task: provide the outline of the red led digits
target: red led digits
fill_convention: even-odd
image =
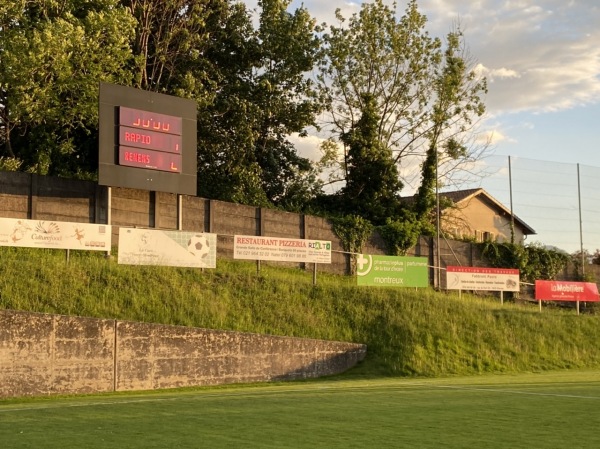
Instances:
[[[160,131],[168,133],[170,130],[171,124],[168,122],[158,120],[156,121],[153,119],[142,120],[141,117],[137,117],[137,119],[133,122],[132,127],[138,127]]]
[[[182,125],[182,118],[178,117],[119,106],[119,135],[118,139],[119,151],[119,165],[178,173],[181,173]]]
[[[119,106],[119,125],[134,128],[181,136],[182,132],[182,118],[174,116]]]

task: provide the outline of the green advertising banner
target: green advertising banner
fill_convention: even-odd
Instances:
[[[408,257],[369,255],[358,254],[356,263],[357,265],[357,286],[364,286],[395,287],[428,287],[429,283],[428,276],[428,259],[425,257]]]

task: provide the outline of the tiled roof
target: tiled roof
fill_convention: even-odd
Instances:
[[[482,188],[476,188],[474,189],[469,189],[447,192],[440,192],[440,197],[450,199],[453,203],[458,205],[460,203],[473,198],[477,196],[482,195],[497,209],[508,215],[511,215],[511,211]],[[535,230],[528,225],[522,220],[515,215],[513,215],[515,221],[523,230],[524,234],[529,235],[536,234]],[[414,203],[415,196],[403,197],[402,200],[408,204]]]
[[[481,187],[476,189],[470,189],[448,192],[440,192],[440,196],[442,196],[451,200],[455,203],[458,203],[466,199],[472,197],[477,195],[475,194],[483,193],[481,192],[488,194]]]

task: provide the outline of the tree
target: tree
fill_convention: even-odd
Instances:
[[[258,52],[251,19],[244,4],[227,0],[128,0],[127,5],[137,20],[135,38],[132,45],[136,60],[134,80],[136,87],[194,99],[198,106],[197,126],[198,158],[198,191],[200,196],[242,203],[265,205],[269,203],[261,185],[260,170],[253,153],[256,137],[254,118],[260,111],[252,100],[251,84],[252,72]]]
[[[136,19],[135,37],[132,41],[132,51],[136,58],[136,64],[131,67],[134,72],[134,86],[141,89],[186,97],[194,97],[202,106],[206,101],[205,96],[210,96],[209,88],[214,87],[211,77],[212,73],[211,61],[206,59],[205,52],[215,44],[213,34],[217,30],[213,27],[223,25],[231,16],[228,0],[124,0],[123,3]]]
[[[343,143],[348,148],[346,184],[341,193],[347,213],[357,214],[377,225],[384,224],[387,218],[397,216],[400,208],[400,202],[399,193],[403,185],[398,177],[398,172],[393,160],[391,151],[383,145],[379,138],[377,130],[379,118],[374,97],[366,93],[363,97],[363,111],[360,118],[352,129],[341,137]]]
[[[92,177],[97,167],[97,108],[98,81],[105,81],[193,99],[198,103],[198,146],[199,192],[205,196],[249,204],[274,205],[301,211],[320,190],[320,182],[310,161],[299,156],[289,138],[294,133],[303,135],[307,127],[315,124],[315,116],[320,110],[319,89],[306,75],[312,70],[319,56],[320,43],[315,22],[303,7],[288,13],[291,0],[260,0],[259,29],[254,29],[252,19],[243,3],[230,0],[149,0],[29,1],[21,0],[0,7],[0,156],[17,156],[17,161],[2,164],[44,174]]]
[[[257,34],[259,53],[258,63],[253,71],[254,84],[253,95],[262,114],[259,118],[257,132],[256,157],[262,173],[262,185],[269,200],[280,205],[286,205],[290,191],[290,184],[300,187],[294,180],[298,178],[311,179],[311,162],[298,155],[288,138],[291,133],[306,134],[306,127],[315,125],[316,114],[320,112],[320,93],[312,80],[306,76],[317,64],[320,47],[320,40],[316,35],[316,22],[304,7],[298,8],[292,13],[286,11],[292,0],[259,0],[258,4],[261,9],[259,28]]]
[[[15,158],[11,143],[11,132],[16,124],[10,111],[8,86],[10,74],[14,69],[9,66],[7,55],[13,53],[12,45],[18,33],[19,23],[23,20],[24,4],[15,2],[9,2],[0,5],[0,157]]]
[[[86,177],[97,168],[97,147],[94,143],[94,132],[97,128],[98,112],[98,81],[125,83],[129,82],[129,73],[125,66],[131,57],[129,39],[133,32],[134,20],[116,0],[99,0],[87,2],[51,2],[33,1],[11,3],[10,9],[2,9],[2,22],[0,26],[0,125],[5,154],[22,160],[24,169],[42,174],[79,174]]]
[[[324,37],[326,57],[320,71],[319,79],[328,96],[328,120],[324,128],[332,134],[330,140],[343,144],[343,155],[338,161],[338,180],[348,181],[348,171],[344,169],[350,147],[340,138],[356,127],[361,115],[362,99],[366,93],[374,98],[379,116],[377,127],[378,140],[391,151],[401,177],[405,179],[421,165],[425,192],[431,191],[432,161],[448,157],[464,161],[470,160],[474,153],[465,144],[465,139],[471,135],[474,122],[485,111],[480,96],[486,89],[485,81],[477,78],[468,61],[460,52],[463,42],[461,32],[451,33],[445,54],[441,40],[433,38],[425,31],[426,17],[419,12],[416,1],[410,1],[404,15],[397,20],[395,7],[391,8],[383,4],[382,0],[376,0],[372,3],[363,3],[359,14],[354,14],[345,26],[345,20],[338,11],[337,16],[341,26],[330,26]],[[426,200],[425,210],[431,205]]]
[[[480,117],[485,109],[479,94],[485,91],[485,80],[477,81],[473,72],[468,69],[464,51],[462,35],[460,29],[448,34],[447,39],[447,47],[445,51],[442,65],[435,77],[433,86],[435,95],[430,122],[430,127],[426,134],[428,145],[425,159],[422,164],[422,173],[421,182],[414,204],[415,211],[419,217],[424,218],[430,215],[436,204],[435,195],[439,187],[439,166],[444,163],[444,159],[449,160],[468,159],[469,155],[467,147],[460,142],[460,135],[466,133],[473,121],[473,116]]]
[[[199,191],[201,195],[231,201],[261,205],[271,204],[296,210],[302,209],[319,188],[318,181],[309,161],[299,156],[289,139],[291,133],[301,133],[315,122],[315,116],[319,110],[318,92],[306,75],[313,67],[318,56],[319,42],[315,34],[315,22],[302,7],[292,13],[286,12],[290,0],[264,0],[260,2],[259,29],[249,34],[247,22],[238,26],[239,33],[217,33],[215,41],[219,45],[207,53],[217,69],[219,89],[209,110],[210,114],[199,118],[202,143],[199,149]]]

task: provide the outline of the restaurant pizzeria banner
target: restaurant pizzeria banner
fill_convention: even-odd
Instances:
[[[216,234],[191,232],[132,228],[120,227],[119,232],[118,263],[133,265],[149,265],[203,268],[216,268],[216,246],[217,238]]]
[[[325,264],[331,264],[331,242],[319,240],[282,238],[271,237],[234,235],[234,259],[298,262],[303,262]]]
[[[47,220],[39,220],[0,218],[0,246],[61,249],[70,250],[83,250],[110,251],[111,245],[111,226],[104,224],[96,224],[67,222]]]
[[[448,266],[446,274],[447,289],[454,290],[493,291],[509,291],[518,292],[520,288],[519,269],[475,267]]]
[[[403,257],[359,254],[356,261],[357,285],[362,286],[401,287],[428,287],[429,283],[428,274],[428,259],[425,257]]]
[[[536,280],[535,285],[535,300],[563,301],[587,301],[592,302],[600,300],[597,286],[595,283],[585,282],[555,281],[546,281]]]

